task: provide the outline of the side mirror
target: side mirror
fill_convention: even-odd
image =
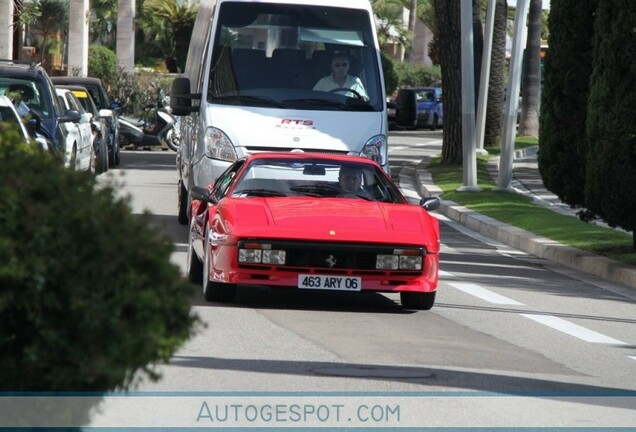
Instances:
[[[170,97],[170,106],[173,115],[183,116],[191,113],[197,110],[197,106],[193,107],[192,100],[201,100],[201,94],[191,94],[191,84],[189,78],[181,77],[176,77],[172,83]]]
[[[199,186],[192,186],[190,190],[190,195],[193,200],[197,200],[208,203],[213,204],[217,203],[216,199],[212,196],[210,192],[207,188]]]
[[[80,121],[81,117],[81,115],[79,111],[72,109],[66,111],[66,112],[63,116],[59,117],[59,122],[62,123],[68,122],[72,122],[76,123]]]
[[[111,101],[110,105],[110,109],[118,114],[120,114],[122,109],[121,106],[121,104],[117,101]]]
[[[439,197],[425,197],[427,198],[423,198],[420,202],[420,206],[424,208],[426,210],[430,212],[438,209],[440,205],[440,201]]]

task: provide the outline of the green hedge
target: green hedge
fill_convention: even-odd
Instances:
[[[58,162],[35,146],[24,144],[13,131],[0,128],[0,291],[0,391],[64,391],[99,392],[130,388],[134,377],[160,378],[155,369],[157,363],[168,359],[195,330],[198,319],[191,311],[193,287],[182,278],[179,269],[169,261],[174,246],[170,238],[149,224],[149,215],[134,215],[127,199],[117,198],[113,185],[99,184],[91,174],[64,169]]]

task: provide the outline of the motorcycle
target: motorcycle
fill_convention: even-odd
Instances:
[[[174,135],[175,117],[170,113],[170,109],[164,92],[160,89],[157,104],[147,106],[148,116],[153,121],[127,116],[119,116],[119,133],[120,147],[132,145],[136,148],[140,147],[144,148],[148,147],[161,146],[163,147],[164,143],[171,149],[174,138],[168,138],[170,134]]]

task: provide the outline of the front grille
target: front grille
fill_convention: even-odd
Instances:
[[[367,272],[371,271],[376,272],[376,254],[393,254],[395,249],[405,249],[416,250],[420,256],[424,256],[424,248],[408,247],[397,245],[368,245],[322,242],[300,242],[274,241],[258,239],[247,239],[239,242],[239,248],[246,242],[255,242],[271,244],[272,249],[282,249],[286,251],[286,265],[278,267],[279,270],[288,270],[305,271],[309,269],[325,270],[332,274],[342,271],[344,275],[346,270],[351,270]],[[386,270],[380,270],[383,274]]]

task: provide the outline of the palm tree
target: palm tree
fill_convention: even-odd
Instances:
[[[459,165],[463,162],[462,152],[461,93],[461,49],[460,0],[434,0],[435,13],[437,26],[437,32],[436,36],[441,62],[442,78],[444,89],[444,121],[442,155],[441,163],[445,165]]]
[[[135,20],[135,0],[117,0],[117,28],[116,45],[117,65],[125,72],[134,73],[135,37],[134,18]]]
[[[175,72],[184,71],[190,38],[197,12],[197,7],[186,3],[179,3],[175,0],[147,0],[143,9],[145,13],[141,24],[147,38],[154,41],[165,57],[169,72]]]
[[[541,92],[540,50],[541,42],[541,34],[543,13],[542,12],[542,0],[530,0],[528,15],[528,30],[526,46],[524,57],[522,76],[522,86],[521,115],[519,123],[518,134],[524,136],[529,136],[538,137],[539,133],[539,116]]]
[[[507,31],[507,0],[497,0],[496,2],[493,35],[492,40],[491,66],[489,79],[487,113],[486,114],[486,123],[484,131],[484,148],[493,148],[501,146],[503,130],[503,119],[502,115],[504,102],[504,83],[505,47]]]
[[[90,7],[90,35],[93,42],[98,42],[111,48],[114,48],[114,44],[113,35],[116,34],[117,12],[117,2],[114,0],[91,0]]]

